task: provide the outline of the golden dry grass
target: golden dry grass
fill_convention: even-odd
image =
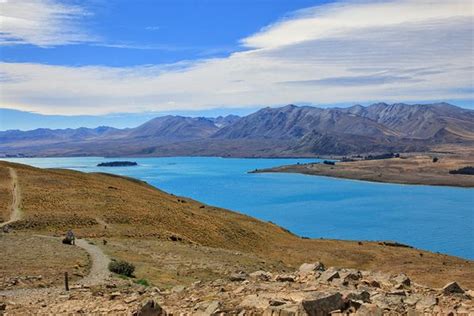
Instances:
[[[9,220],[10,215],[10,208],[12,200],[12,190],[10,174],[8,168],[0,168],[0,220],[1,222]]]
[[[121,240],[123,245],[136,246],[141,251],[131,250],[136,254],[128,256],[115,248],[114,254],[141,263],[139,271],[152,270],[160,261],[150,259],[160,248],[154,242],[168,240],[173,236],[182,238],[182,244],[191,247],[205,246],[243,252],[255,256],[255,260],[280,261],[287,266],[294,267],[304,262],[321,261],[327,265],[343,267],[407,273],[418,283],[439,287],[450,281],[456,280],[466,287],[474,288],[474,262],[414,249],[385,246],[372,242],[364,242],[361,246],[357,242],[334,240],[309,240],[300,238],[275,225],[257,220],[248,216],[202,204],[193,200],[168,194],[137,180],[103,174],[89,174],[66,170],[45,170],[0,161],[0,170],[9,166],[16,169],[22,194],[22,208],[25,218],[14,226],[18,229],[54,234],[61,233],[70,228],[83,236]],[[184,261],[189,261],[193,254],[181,255]],[[140,260],[140,253],[149,258]],[[199,257],[200,252],[196,250],[195,255]],[[151,272],[142,273],[150,277]]]
[[[77,247],[62,244],[60,240],[47,238],[24,234],[11,234],[6,234],[0,235],[0,247],[1,251],[0,262],[0,290],[42,286],[59,285],[63,284],[64,280],[64,273],[68,272],[71,282],[79,279],[88,274],[89,264],[87,253],[81,249]],[[21,278],[16,285],[7,288],[7,285],[12,278]],[[37,277],[41,275],[41,279],[37,279],[33,278],[28,281],[28,277]]]

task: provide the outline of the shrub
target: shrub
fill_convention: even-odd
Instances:
[[[114,260],[109,263],[108,267],[110,271],[118,274],[130,277],[132,276],[134,271],[135,271],[135,266],[132,264],[125,261],[120,261],[122,260],[116,261]]]
[[[438,157],[434,157],[432,161],[433,161],[433,163],[439,162],[437,161],[439,160]]]
[[[450,174],[455,174],[470,175],[474,175],[474,167],[470,166],[469,167],[459,168],[461,169],[453,170],[449,171]]]

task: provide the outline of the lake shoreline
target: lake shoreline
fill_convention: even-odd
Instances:
[[[335,164],[313,163],[305,164],[287,165],[263,169],[256,169],[248,173],[296,173],[315,176],[322,176],[343,179],[356,180],[377,183],[385,183],[407,185],[419,185],[438,186],[462,188],[474,188],[474,176],[470,175],[457,175],[449,174],[449,171],[456,169],[462,166],[474,165],[474,161],[463,158],[448,158],[444,157],[442,162],[433,162],[431,157],[425,156],[415,156],[408,158],[397,158],[374,160],[365,160],[346,162],[338,162]]]

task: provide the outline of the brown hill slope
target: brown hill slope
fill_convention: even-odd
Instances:
[[[455,279],[467,287],[474,287],[474,263],[463,259],[402,247],[394,247],[372,242],[359,243],[351,241],[302,239],[275,225],[233,212],[205,205],[193,200],[168,194],[140,181],[106,174],[86,173],[60,169],[46,170],[13,163],[0,162],[0,174],[5,174],[4,170],[10,167],[15,169],[21,191],[21,209],[24,217],[13,225],[15,229],[25,232],[62,233],[71,227],[79,236],[95,237],[104,236],[115,239],[128,240],[145,248],[140,251],[146,253],[146,243],[158,240],[174,240],[182,244],[193,244],[197,247],[204,246],[238,251],[255,254],[264,260],[279,260],[286,265],[294,267],[304,262],[323,261],[326,265],[392,272],[404,272],[412,276],[415,281],[434,286],[440,286]],[[1,176],[0,185],[10,181],[8,177]],[[147,251],[154,252],[152,247]]]

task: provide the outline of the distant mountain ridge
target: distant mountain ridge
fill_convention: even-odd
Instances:
[[[356,105],[346,108],[323,108],[289,105],[278,108],[265,108],[244,117],[232,115],[214,118],[175,116],[170,115],[155,118],[135,128],[121,129],[107,127],[54,130],[40,129],[29,131],[11,131],[0,132],[0,154],[13,155],[17,154],[47,156],[99,155],[104,156],[162,156],[185,155],[195,156],[284,157],[327,155],[342,155],[360,153],[396,151],[424,151],[437,144],[453,143],[474,144],[474,111],[443,103],[423,105],[417,104],[411,105],[400,103],[394,104],[379,103],[366,106]]]

